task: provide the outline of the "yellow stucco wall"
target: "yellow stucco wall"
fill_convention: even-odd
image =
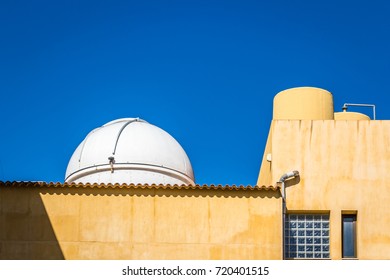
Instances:
[[[308,212],[317,211],[330,211],[330,225],[331,259],[341,259],[341,214],[345,211],[357,211],[357,253],[359,259],[390,259],[390,131],[390,121],[370,121],[296,120],[294,121],[273,121],[272,140],[272,179],[275,183],[285,173],[292,170],[298,170],[301,177],[293,182],[287,182],[287,208],[289,212],[300,211]]]
[[[281,204],[278,190],[202,189],[186,189],[142,188],[129,187],[125,188],[71,187],[8,187],[0,185],[0,259],[177,259],[281,259]]]

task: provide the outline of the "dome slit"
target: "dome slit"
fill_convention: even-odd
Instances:
[[[130,124],[134,122],[138,122],[140,120],[139,118],[135,118],[135,119],[130,120],[125,123],[121,128],[117,136],[113,152],[112,151],[112,155],[115,155],[116,150],[119,139],[124,129]]]

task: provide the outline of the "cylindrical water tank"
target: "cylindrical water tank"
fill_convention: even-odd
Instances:
[[[274,97],[273,118],[275,120],[334,120],[334,115],[333,98],[331,93],[323,89],[312,87],[298,87],[285,90],[280,92]]]
[[[364,114],[356,112],[336,112],[338,113],[334,113],[334,119],[337,120],[370,120],[370,117]]]

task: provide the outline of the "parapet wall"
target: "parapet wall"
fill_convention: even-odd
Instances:
[[[203,188],[123,187],[60,185],[40,186],[22,183],[6,184],[0,182],[0,203],[1,207],[0,232],[0,259],[281,259],[281,210],[280,193],[277,188],[256,188],[252,190],[241,188]]]

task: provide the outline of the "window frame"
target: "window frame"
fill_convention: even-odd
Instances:
[[[288,211],[285,217],[284,224],[283,241],[284,259],[290,259],[305,260],[309,259],[324,260],[330,260],[330,211],[318,212],[302,211],[296,212]],[[297,223],[295,231],[293,222]]]
[[[352,213],[350,212],[343,212],[341,216],[341,251],[342,259],[357,259],[358,257],[357,246],[357,212]],[[352,234],[352,240],[348,240],[348,244],[346,244],[346,235]],[[347,246],[352,247],[352,249],[353,253],[347,255]],[[351,226],[347,228],[346,227],[346,223]],[[352,231],[350,232],[346,232],[347,230]]]

